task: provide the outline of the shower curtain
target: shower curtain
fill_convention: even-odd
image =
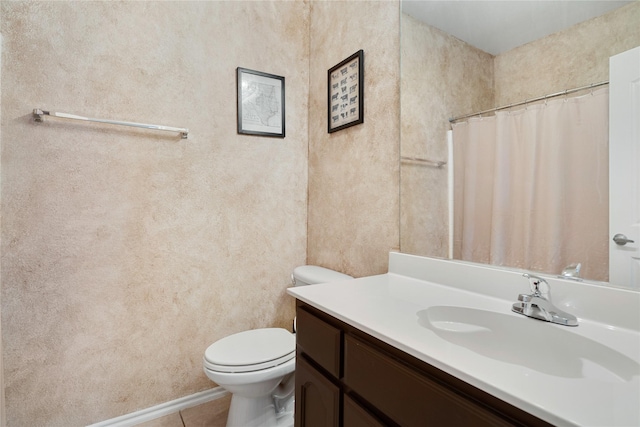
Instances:
[[[454,258],[470,261],[558,274],[569,264],[581,262],[581,278],[608,281],[608,87],[579,97],[558,99],[526,107],[518,111],[498,112],[493,117],[477,118],[453,125],[454,165]]]

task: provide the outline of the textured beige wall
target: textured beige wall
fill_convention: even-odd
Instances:
[[[2,80],[2,329],[8,426],[78,426],[104,420],[213,387],[202,371],[202,354],[209,344],[229,333],[262,326],[289,326],[293,315],[293,300],[285,294],[292,268],[306,261],[309,5],[304,2],[2,2],[1,31],[4,37]],[[235,72],[237,65],[286,77],[286,139],[237,136]],[[188,141],[171,134],[48,118],[42,124],[34,124],[29,113],[36,107],[90,116],[189,127],[191,131]]]
[[[489,108],[493,105],[493,57],[441,31],[416,20],[402,13],[401,59],[402,63],[401,94],[401,155],[407,157],[414,157],[438,161],[448,161],[446,132],[449,128],[448,119],[462,111],[477,111]],[[439,168],[411,161],[402,161],[401,166],[401,248],[403,252],[426,256],[446,257],[448,253],[448,233],[447,166]]]
[[[602,81],[609,80],[609,57],[640,45],[640,0],[604,15],[576,25],[564,31],[559,32],[496,56],[495,61],[495,93],[497,105],[504,105]]]
[[[357,276],[387,272],[388,252],[399,246],[399,169],[398,163],[399,145],[399,5],[398,1],[356,2],[315,2],[311,3],[310,50],[309,157],[308,258],[309,263],[331,268]],[[331,134],[327,133],[327,70],[361,49],[364,50],[365,77],[364,90],[364,123]]]

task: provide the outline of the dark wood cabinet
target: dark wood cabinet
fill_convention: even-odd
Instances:
[[[343,417],[343,427],[383,427],[384,425],[377,419],[366,411],[363,407],[359,405],[347,395],[344,396]]]
[[[334,384],[325,376],[312,367],[304,358],[296,360],[296,389],[295,412],[295,423],[297,426],[316,427],[330,427],[339,425],[340,407],[340,390],[338,386]]]
[[[548,423],[385,343],[298,300],[297,307],[297,326],[296,404],[295,427],[364,427],[397,426],[407,427],[442,426],[551,426]]]

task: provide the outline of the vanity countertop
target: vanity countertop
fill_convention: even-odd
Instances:
[[[568,300],[552,300],[557,304],[562,303],[562,309],[577,315],[580,323],[578,327],[568,327],[531,319],[512,312],[511,305],[526,289],[513,286],[511,299],[501,298],[501,292],[489,289],[493,284],[483,284],[483,294],[449,284],[443,284],[415,277],[414,266],[404,270],[408,275],[400,274],[398,266],[408,260],[401,254],[391,254],[390,273],[350,280],[287,289],[289,294],[364,332],[554,425],[595,426],[640,426],[640,331],[580,316],[586,309],[580,298]],[[613,297],[634,299],[629,307],[634,308],[639,300],[634,292]],[[483,271],[471,276],[476,283],[483,280]],[[564,295],[562,285],[551,283],[553,296],[554,286]],[[632,325],[640,314],[630,313]],[[520,275],[509,272],[515,282]],[[422,262],[415,256],[408,263]],[[457,268],[445,262],[445,268]]]

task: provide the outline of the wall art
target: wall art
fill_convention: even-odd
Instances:
[[[237,128],[239,134],[256,135],[285,138],[285,81],[284,77],[238,67],[237,72]]]
[[[360,50],[335,66],[328,70],[328,132],[332,133],[364,122],[364,51]]]

